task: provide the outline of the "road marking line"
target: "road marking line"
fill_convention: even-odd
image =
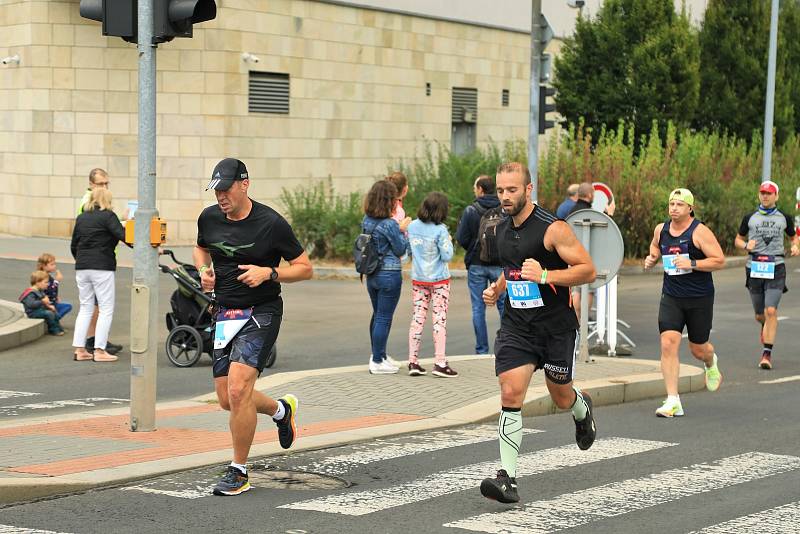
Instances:
[[[384,439],[376,439],[364,444],[356,444],[347,448],[352,452],[321,458],[304,465],[292,466],[292,470],[313,472],[331,475],[343,475],[358,466],[461,446],[472,445],[498,439],[496,425],[482,425],[475,427],[460,429],[449,429]],[[134,486],[119,488],[125,490],[134,490],[186,499],[209,497],[218,477],[214,476],[188,482],[178,477],[163,477]],[[538,429],[524,429],[525,435],[545,432]]]
[[[791,318],[788,316],[779,316],[777,319],[777,321],[781,321],[786,320]]]
[[[759,384],[775,384],[789,382],[796,381],[800,380],[800,375],[794,375],[775,379],[769,380],[759,381]]]
[[[27,397],[40,395],[40,393],[28,392],[14,391],[4,390],[0,390],[0,400],[11,398],[22,397]]]
[[[130,399],[104,398],[89,398],[52,401],[48,402],[24,404],[7,406],[0,407],[0,416],[16,416],[21,414],[19,412],[27,410],[47,410],[61,408],[71,406],[95,407],[100,403],[107,403],[113,405],[128,404]]]
[[[429,476],[409,482],[376,490],[344,493],[283,505],[278,508],[308,510],[358,516],[479,487],[482,480],[497,469],[499,462],[494,460],[435,473]],[[676,445],[672,443],[621,438],[610,438],[597,441],[589,451],[579,451],[574,444],[547,449],[522,455],[518,459],[518,470],[526,476],[630,455]]]
[[[0,525],[0,534],[67,534],[67,533],[44,530],[25,528],[18,527],[7,525]]]
[[[690,533],[691,534],[740,534],[744,532],[758,532],[762,534],[785,534],[793,528],[800,530],[800,500],[788,504],[737,518]]]
[[[800,468],[800,457],[752,452],[721,459],[717,461],[664,471],[643,477],[611,483],[527,504],[521,508],[494,513],[487,513],[449,523],[442,526],[482,532],[510,534],[522,533],[531,534],[544,534],[585,525],[595,520],[613,517],[659,505],[686,497],[764,478]]]

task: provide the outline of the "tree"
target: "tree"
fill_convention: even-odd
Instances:
[[[716,131],[725,131],[740,138],[749,140],[755,131],[762,131],[764,122],[771,2],[767,0],[710,0],[699,37],[701,70],[700,107],[695,122],[696,127]],[[797,0],[783,0],[780,12],[774,112],[774,126],[777,143],[782,143],[792,131],[796,131],[800,125],[800,101],[800,78],[796,66],[800,58],[799,30],[800,12]]]
[[[577,123],[582,118],[587,126],[597,133],[605,124],[613,128],[621,121],[632,124],[637,138],[650,132],[654,120],[663,130],[671,119],[679,128],[691,124],[698,104],[699,84],[699,59],[698,32],[693,28],[685,11],[677,14],[671,0],[607,0],[593,20],[579,17],[573,37],[566,40],[560,56],[555,63],[556,106],[560,114],[570,123]]]

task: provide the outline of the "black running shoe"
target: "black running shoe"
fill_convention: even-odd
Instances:
[[[240,494],[248,491],[251,487],[249,483],[248,475],[243,473],[234,466],[228,466],[226,473],[213,489],[213,494],[220,496],[231,496]]]
[[[482,481],[480,488],[481,494],[485,497],[503,503],[515,503],[520,501],[517,489],[517,484],[515,478],[509,477],[507,472],[503,469],[497,471],[496,478],[487,478]]]
[[[278,433],[280,445],[285,449],[289,449],[292,445],[296,437],[296,418],[298,403],[298,399],[293,395],[289,394],[277,400],[284,405],[285,411],[285,417],[280,421],[276,421],[278,428]]]
[[[107,341],[106,348],[105,350],[110,354],[114,355],[121,351],[123,347],[122,345],[112,343],[109,341]]]
[[[581,394],[587,406],[587,412],[586,416],[582,421],[578,421],[573,417],[576,429],[576,442],[581,450],[588,450],[594,442],[596,435],[596,428],[592,412],[592,401],[588,393],[582,392]]]

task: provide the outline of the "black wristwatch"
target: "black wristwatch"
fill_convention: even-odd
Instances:
[[[270,267],[272,271],[269,277],[270,282],[271,281],[276,281],[278,277],[278,275],[277,271],[274,267]]]
[[[691,261],[691,268],[694,269],[697,267],[697,260],[693,259]]]

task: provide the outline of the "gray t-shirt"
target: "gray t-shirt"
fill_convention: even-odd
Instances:
[[[753,254],[775,256],[775,264],[783,264],[785,252],[783,234],[791,238],[796,234],[792,218],[778,210],[768,214],[759,209],[744,216],[738,231],[739,235],[746,236],[748,241],[755,240],[756,244],[747,263],[748,269]]]

